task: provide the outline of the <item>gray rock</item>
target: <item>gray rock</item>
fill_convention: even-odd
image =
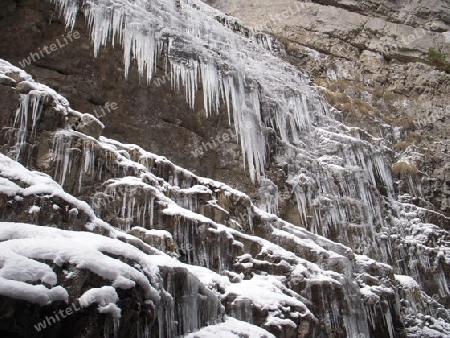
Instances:
[[[0,74],[0,85],[8,86],[12,87],[16,85],[16,81],[13,79],[7,76],[3,75]]]
[[[27,94],[31,91],[37,89],[37,86],[31,82],[27,81],[21,81],[23,82],[18,83],[16,87],[18,91],[22,94]]]
[[[89,136],[96,138],[96,139],[100,137],[104,128],[105,127],[103,123],[93,116],[89,114],[83,114],[79,122],[75,127],[74,129]]]

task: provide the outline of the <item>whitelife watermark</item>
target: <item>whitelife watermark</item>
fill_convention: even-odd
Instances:
[[[390,45],[383,48],[383,51],[386,52],[392,53],[393,51],[397,51],[403,49],[418,40],[425,37],[430,31],[424,28],[415,28],[412,33],[408,35],[402,35],[397,43],[394,43]],[[438,27],[436,23],[432,23],[430,27],[431,31],[432,31],[437,29]]]
[[[166,84],[166,82],[171,82],[171,73],[166,73],[166,74],[160,77],[157,77],[153,79],[153,81],[157,87],[159,87]]]
[[[97,112],[97,109],[94,109],[93,114],[98,119],[106,115],[106,112],[110,113],[114,110],[118,109],[118,104],[114,102],[110,103],[111,102],[107,102],[105,105],[101,107],[99,112]],[[80,117],[71,125],[72,130],[77,131],[80,126],[80,124],[83,124],[83,119],[84,118]],[[91,114],[87,114],[91,116],[93,115]]]
[[[47,316],[46,316],[44,320],[35,325],[34,326],[35,330],[39,332],[43,330],[73,314],[82,309],[81,305],[77,306],[77,305],[74,301],[72,304],[67,307],[68,308],[58,310],[53,312],[53,315]],[[89,300],[89,304],[97,302],[95,297],[91,295],[92,296],[88,296]]]
[[[100,108],[99,112],[98,113],[96,109],[94,109],[94,115],[98,118],[100,118],[106,115],[106,114],[118,109],[118,104],[115,102],[106,102],[106,104]]]
[[[284,24],[287,19],[294,16],[299,14],[308,7],[307,2],[299,2],[294,5],[290,5],[286,10],[280,13],[268,13],[268,20],[261,24],[255,26],[256,29],[260,30],[269,29],[271,25]],[[414,29],[412,33],[408,35],[404,35],[400,37],[399,41],[383,48],[383,52],[387,52],[392,53],[393,51],[397,51],[403,49],[418,40],[425,37],[428,33],[433,31],[437,31],[439,27],[437,23],[433,22],[428,29],[422,28],[418,28]],[[445,36],[447,42],[447,36]]]
[[[218,135],[210,140],[210,142],[202,142],[202,145],[191,151],[192,156],[199,157],[209,150],[215,149],[220,145],[227,142],[232,141],[237,141],[238,137],[237,133],[232,129],[229,131],[225,132]],[[246,122],[243,127],[247,130],[251,129],[254,125],[250,122]]]
[[[280,24],[286,22],[284,21],[290,17],[291,17],[301,13],[301,11],[305,9],[307,6],[305,2],[299,2],[294,5],[295,6],[290,5],[287,10],[284,11],[280,13],[272,14],[274,13],[269,13],[268,16],[268,21],[266,21],[262,24],[258,25],[255,26],[256,29],[261,30],[267,29],[269,28],[271,24]]]
[[[53,52],[57,51],[57,50],[66,46],[75,40],[79,39],[81,35],[76,31],[72,32],[68,32],[66,36],[62,34],[62,41],[58,37],[55,42],[48,46],[46,45],[41,48],[39,47],[37,52],[31,52],[28,57],[18,62],[21,68],[25,68],[27,66],[31,65],[31,63],[36,62],[47,55],[51,54]]]

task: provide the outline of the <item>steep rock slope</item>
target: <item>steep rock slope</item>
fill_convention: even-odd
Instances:
[[[254,31],[237,21],[196,2],[183,2],[180,9],[173,3],[152,7],[139,7],[137,11],[125,2],[117,2],[112,9],[100,2],[82,7],[92,24],[94,45],[100,46],[116,28],[127,49],[128,35],[136,37],[133,52],[159,45],[157,56],[165,57],[175,90],[182,79],[187,101],[192,105],[195,94],[204,97],[204,112],[215,107],[227,117],[227,108],[215,106],[221,96],[228,102],[230,118],[240,139],[243,158],[253,179],[259,179],[258,204],[269,212],[277,212],[278,206],[277,187],[289,189],[297,206],[296,223],[345,245],[338,244],[288,223],[255,207],[249,197],[220,183],[200,178],[137,146],[97,137],[103,126],[97,119],[71,110],[66,101],[47,89],[33,84],[27,76],[5,63],[4,89],[5,125],[12,126],[3,130],[4,152],[31,168],[48,173],[68,191],[90,202],[96,215],[122,231],[176,257],[196,272],[202,283],[212,287],[229,316],[262,326],[277,336],[403,336],[445,335],[448,329],[446,303],[448,299],[448,217],[408,202],[407,196],[398,197],[393,188],[385,141],[360,130],[348,128],[335,120],[317,91],[308,86],[307,77],[273,55],[281,52],[275,41]],[[155,323],[170,336],[184,334],[200,328],[219,316],[197,319],[191,317],[193,302],[178,299],[169,273],[164,284],[174,304]],[[152,70],[150,55],[137,53],[136,58],[141,71]],[[77,13],[72,2],[63,2],[65,17],[70,26]],[[39,216],[32,204],[24,215],[18,212],[7,221],[23,221],[23,217]],[[178,295],[181,299],[203,295],[187,288]],[[194,266],[201,266],[220,274],[204,279],[207,269],[195,270]],[[185,25],[180,24],[179,16],[197,19]],[[39,225],[54,224],[46,219],[46,212]],[[208,23],[207,30],[197,25],[203,20]],[[111,15],[116,17],[114,26],[108,26]],[[145,29],[147,22],[155,23],[151,30]],[[272,290],[265,300],[259,296]],[[218,304],[207,296],[207,304]]]
[[[105,334],[124,336],[131,330],[138,336],[171,337],[185,334],[217,321],[226,320],[211,330],[235,330],[236,335],[244,333],[265,336],[269,334],[224,317],[225,313],[244,321],[257,324],[280,336],[291,337],[299,328],[302,336],[330,335],[336,329],[340,336],[351,330],[369,333],[366,318],[359,318],[352,309],[365,306],[358,287],[352,277],[356,268],[361,274],[370,269],[390,280],[385,287],[365,290],[372,297],[386,297],[386,304],[391,303],[394,322],[399,322],[399,308],[392,288],[403,287],[395,279],[391,268],[352,253],[350,249],[295,227],[255,207],[247,196],[221,183],[198,177],[160,157],[144,151],[135,145],[125,145],[103,138],[97,140],[72,129],[71,116],[81,114],[69,108],[66,100],[47,87],[35,83],[26,74],[2,61],[5,72],[2,89],[15,91],[19,106],[6,120],[21,122],[19,126],[3,129],[4,136],[12,141],[3,150],[12,157],[50,169],[50,173],[62,183],[72,182],[71,175],[86,183],[93,174],[97,192],[90,201],[94,208],[68,194],[48,175],[30,171],[2,154],[2,220],[38,224],[1,223],[3,335],[39,336],[33,326],[47,320],[48,328],[40,328],[52,335],[86,335],[94,337]],[[55,326],[47,317],[68,304],[76,304],[82,311]],[[376,327],[386,333],[394,329],[376,309],[371,318],[382,325]],[[327,327],[317,325],[321,316],[335,318]],[[59,127],[46,123],[48,119],[54,120],[56,114],[63,122]],[[337,304],[331,309],[318,300],[326,298]],[[31,314],[24,315],[26,301],[34,305]],[[37,148],[45,148],[34,156],[23,156]],[[23,314],[26,320],[18,324],[13,320]],[[109,220],[110,225],[97,218],[96,213]],[[66,188],[77,190],[81,187],[77,184]],[[96,315],[95,303],[103,316]],[[135,289],[133,293],[121,291]]]
[[[214,6],[240,18],[252,26],[279,37],[286,46],[288,60],[311,73],[315,83],[322,88],[327,99],[336,109],[334,113],[335,118],[349,126],[357,127],[388,141],[385,145],[392,149],[391,158],[393,163],[400,163],[395,169],[396,189],[411,196],[410,200],[415,204],[432,208],[449,216],[449,132],[450,101],[447,94],[449,90],[450,44],[449,19],[450,8],[447,1],[285,1],[278,3],[267,1],[248,1],[244,3],[232,0],[210,1]]]

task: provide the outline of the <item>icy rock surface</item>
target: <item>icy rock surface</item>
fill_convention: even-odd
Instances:
[[[243,156],[252,178],[259,181],[263,190],[266,183],[265,172],[269,148],[272,152],[272,160],[286,176],[285,180],[297,203],[300,225],[313,232],[352,247],[359,254],[365,254],[390,264],[397,264],[390,229],[399,212],[392,202],[395,198],[390,165],[385,154],[388,150],[381,139],[377,139],[360,130],[348,128],[335,120],[319,94],[310,86],[308,77],[286,62],[281,61],[273,47],[275,43],[269,36],[256,32],[239,21],[213,9],[200,1],[182,1],[178,7],[176,2],[166,1],[153,2],[117,0],[81,3],[68,1],[55,1],[63,13],[69,27],[73,26],[77,9],[83,12],[90,26],[95,55],[106,44],[120,43],[124,51],[125,77],[134,59],[141,76],[149,82],[153,76],[156,63],[161,59],[175,89],[184,88],[187,100],[193,108],[197,90],[202,89],[206,115],[218,112],[222,101],[239,137]],[[267,211],[277,212],[277,204],[261,191],[261,207]],[[276,135],[278,145],[270,144],[269,137]],[[417,272],[407,271],[417,278]],[[448,218],[444,218],[443,223],[448,223]]]
[[[12,127],[2,131],[10,140],[5,148],[10,157],[0,156],[0,185],[2,216],[0,229],[1,277],[5,282],[0,290],[2,297],[36,303],[36,309],[62,301],[79,301],[89,309],[88,295],[94,295],[98,306],[95,311],[109,316],[109,322],[94,321],[92,328],[115,331],[120,336],[127,335],[131,324],[138,336],[170,337],[188,334],[206,336],[218,331],[233,336],[243,335],[291,337],[300,332],[306,337],[331,336],[337,331],[341,337],[360,335],[371,337],[380,332],[387,337],[395,337],[397,332],[405,332],[413,336],[444,336],[449,334],[449,312],[444,305],[448,294],[449,234],[446,230],[427,222],[427,211],[403,202],[392,202],[396,212],[388,238],[396,245],[388,247],[394,260],[393,266],[364,255],[356,255],[351,248],[291,224],[257,207],[248,196],[222,183],[198,176],[136,145],[124,144],[102,137],[97,139],[73,130],[67,117],[76,114],[57,93],[23,75],[21,81],[30,81],[44,100],[33,103],[34,92],[18,95],[18,110],[11,113]],[[88,274],[103,277],[88,288],[69,294],[77,275]],[[132,298],[141,308],[136,315],[129,317],[129,288],[139,293]],[[301,172],[296,179],[300,190],[311,184],[314,178]],[[262,180],[261,192],[276,193],[272,181]],[[5,75],[21,71],[2,60],[1,69]],[[44,120],[58,115],[62,125],[43,125]],[[276,203],[269,199],[261,205],[265,210],[276,211]],[[16,162],[15,158],[48,174],[31,171]],[[342,167],[331,165],[331,172],[346,175]],[[85,195],[86,203],[67,193]],[[27,121],[27,128],[22,127],[17,121]],[[39,322],[39,314],[32,321]]]
[[[316,116],[325,114],[323,102],[307,85],[309,78],[289,64],[281,61],[272,50],[272,38],[245,26],[234,18],[229,17],[199,1],[182,1],[179,8],[174,1],[129,1],[125,0],[92,2],[64,1],[54,0],[66,21],[67,27],[74,27],[77,11],[82,11],[88,22],[94,47],[94,55],[98,54],[100,48],[109,43],[119,43],[124,51],[125,77],[134,59],[140,75],[150,84],[158,60],[164,59],[164,66],[174,89],[184,89],[188,103],[193,107],[200,84],[204,95],[204,108],[207,115],[218,112],[222,101],[226,103],[226,109],[239,137],[243,154],[252,178],[257,179],[263,175],[267,158],[265,146],[269,130],[275,130],[284,142],[296,144],[301,133],[309,129]]]
[[[269,36],[259,33],[199,1],[182,1],[179,6],[170,1],[151,2],[118,0],[91,2],[54,1],[64,15],[68,27],[73,27],[77,11],[84,13],[91,31],[95,56],[105,44],[120,44],[124,52],[125,77],[134,59],[140,75],[150,83],[157,63],[162,62],[175,90],[185,90],[186,99],[193,108],[199,89],[203,94],[205,114],[218,113],[222,104],[239,136],[243,157],[253,180],[257,180],[264,191],[266,184],[265,171],[269,158],[285,176],[285,182],[296,200],[299,216],[299,224],[311,231],[351,246],[357,253],[370,255],[392,264],[390,242],[383,240],[390,225],[385,220],[392,213],[383,206],[393,198],[393,183],[382,140],[344,126],[332,118],[328,107],[315,89],[309,86],[309,78],[287,62],[283,62],[272,47],[275,43]],[[278,212],[277,189],[271,189],[266,192],[261,191],[261,207],[268,212]],[[58,145],[58,151],[66,151],[71,146],[61,141]],[[277,142],[269,142],[275,135]]]
[[[84,269],[105,279],[93,287],[93,294],[107,286],[109,303],[100,301],[98,312],[110,314],[115,321],[128,310],[121,307],[110,287],[116,288],[118,299],[127,299],[119,290],[139,289],[137,302],[142,308],[136,330],[140,336],[172,337],[191,333],[204,327],[199,334],[220,330],[236,335],[245,334],[266,335],[251,325],[259,326],[277,337],[291,337],[300,333],[305,337],[332,336],[394,337],[406,333],[417,336],[444,336],[449,334],[448,289],[450,255],[449,250],[448,218],[397,200],[382,140],[371,137],[360,130],[352,130],[334,120],[317,92],[309,86],[307,76],[278,58],[271,38],[253,31],[234,19],[212,9],[199,1],[182,1],[178,7],[175,1],[54,1],[69,27],[73,27],[78,12],[83,12],[90,28],[95,54],[108,43],[119,43],[124,50],[125,77],[133,63],[147,83],[151,80],[157,62],[163,62],[174,89],[185,91],[187,101],[193,108],[199,90],[203,90],[204,106],[207,115],[220,112],[222,104],[236,130],[251,177],[259,182],[262,196],[257,207],[248,196],[222,183],[199,177],[142,148],[74,130],[69,121],[84,116],[70,108],[67,101],[49,88],[36,83],[26,74],[5,62],[0,63],[3,79],[16,72],[20,75],[17,81],[5,81],[6,86],[16,87],[19,97],[18,108],[10,119],[13,123],[3,136],[7,141],[4,152],[25,165],[47,173],[46,183],[40,184],[39,175],[2,156],[1,170],[4,221],[33,223],[41,226],[15,225],[35,234],[38,241],[47,237],[49,226],[62,228],[60,237],[69,229],[95,232],[94,238],[109,237],[108,248],[127,242],[133,249],[110,251],[89,246],[99,260],[85,268],[82,253],[53,245],[42,256],[30,257],[11,235],[12,222],[0,227],[5,251],[14,249],[14,253],[6,256],[0,271],[9,284],[38,289],[43,295],[39,304],[68,299],[63,289],[48,289],[59,283],[52,269],[68,263],[77,271]],[[276,150],[272,156],[296,199],[301,228],[278,218],[277,187],[265,175],[269,147]],[[45,275],[13,275],[9,267],[16,262],[43,267]],[[117,276],[104,275],[100,269],[104,264],[115,267],[106,252],[119,257]],[[1,295],[24,300],[14,293],[3,287]],[[86,236],[73,234],[73,241],[83,241]],[[231,333],[228,326],[234,322],[239,330]],[[70,221],[47,216],[59,213]],[[270,144],[269,137],[274,135],[279,145]],[[39,286],[18,284],[25,282],[43,283]],[[83,203],[66,192],[84,197]],[[27,235],[20,233],[19,239],[28,243]],[[117,327],[127,327],[122,316]],[[29,246],[43,250],[35,240]],[[236,324],[236,319],[253,325]],[[51,259],[54,265],[38,261]]]

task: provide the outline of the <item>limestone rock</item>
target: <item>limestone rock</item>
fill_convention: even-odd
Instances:
[[[81,132],[89,136],[91,136],[95,138],[99,138],[101,135],[104,128],[105,127],[103,123],[93,116],[89,114],[83,114],[80,119],[79,122],[74,124],[74,130]]]
[[[11,86],[9,87],[15,86],[16,82],[15,80],[9,77],[2,74],[2,76],[0,76],[0,85],[7,86]]]

